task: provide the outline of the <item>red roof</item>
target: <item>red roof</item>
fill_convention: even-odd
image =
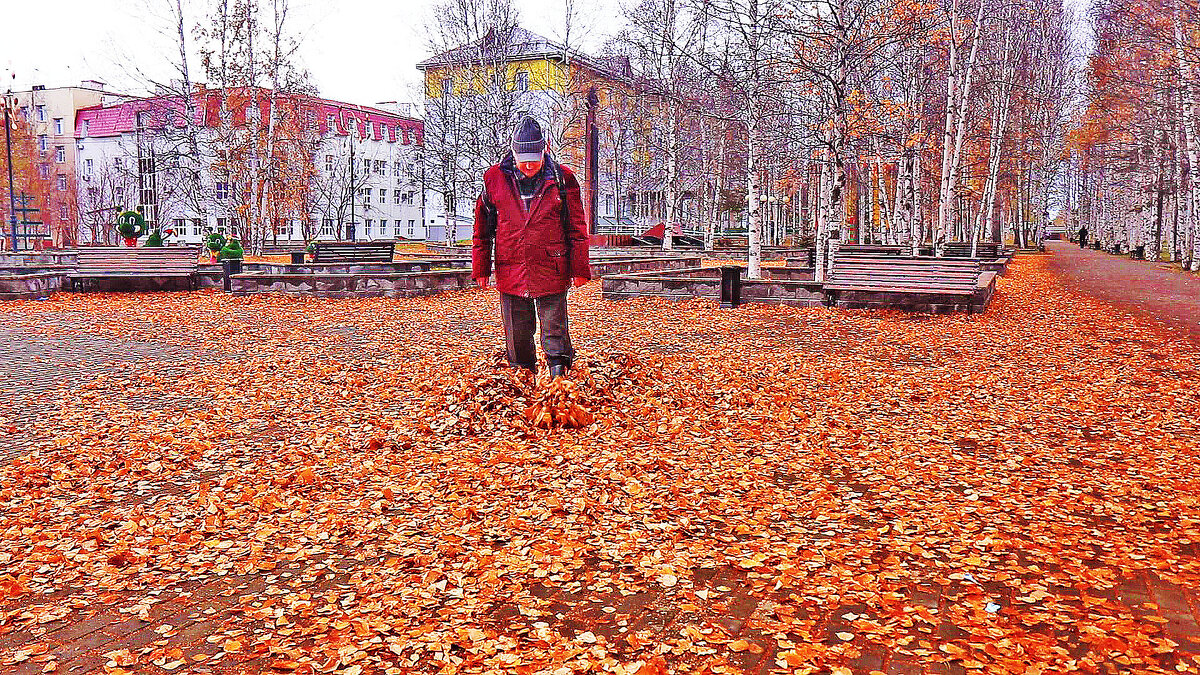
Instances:
[[[293,101],[315,114],[307,117],[316,123],[321,134],[332,133],[347,136],[356,125],[361,136],[383,141],[420,144],[424,138],[422,122],[379,109],[309,96],[288,94],[283,100]],[[145,123],[154,129],[171,121],[182,126],[183,101],[177,97],[152,97],[126,101],[110,106],[96,106],[80,109],[76,116],[76,135],[81,138],[115,136],[136,131],[137,113],[148,112],[151,118]],[[213,127],[217,125],[222,104],[221,91],[196,93],[196,124]],[[268,91],[258,90],[239,90],[237,94],[248,103],[234,110],[232,121],[235,125],[245,125],[247,108],[257,100],[262,121],[267,119]],[[82,129],[86,121],[87,133]]]

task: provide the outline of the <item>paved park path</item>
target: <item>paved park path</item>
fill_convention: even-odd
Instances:
[[[1078,289],[1102,300],[1118,305],[1187,334],[1191,339],[1200,342],[1200,275],[1182,272],[1177,264],[1140,261],[1089,249],[1080,249],[1077,245],[1062,241],[1051,241],[1046,244],[1051,253],[1050,268]]]

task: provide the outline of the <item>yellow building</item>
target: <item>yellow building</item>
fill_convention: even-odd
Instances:
[[[474,161],[455,159],[481,175],[481,167],[497,160],[508,142],[506,137],[521,116],[530,115],[544,124],[556,159],[575,170],[584,186],[586,203],[589,189],[599,190],[596,199],[597,216],[601,222],[619,217],[622,188],[619,172],[615,171],[613,130],[598,134],[596,173],[593,185],[586,167],[587,154],[585,138],[589,92],[596,92],[597,124],[612,127],[615,117],[610,102],[617,98],[630,98],[634,85],[627,58],[602,59],[591,57],[519,27],[504,32],[492,31],[477,42],[448,50],[416,65],[424,75],[426,144],[437,144],[439,128],[457,125],[455,129],[441,129],[446,137],[466,138],[464,155],[476,150],[482,155]],[[464,185],[453,189],[460,194],[478,194]],[[437,191],[436,178],[430,186]]]
[[[40,85],[12,94],[16,109],[29,124],[36,141],[39,154],[38,171],[48,183],[51,194],[34,196],[33,206],[41,210],[40,216],[56,245],[73,244],[73,233],[77,230],[76,189],[78,138],[76,127],[76,113],[82,109],[102,104],[115,96],[105,91],[104,82],[87,80],[77,86],[48,88]]]

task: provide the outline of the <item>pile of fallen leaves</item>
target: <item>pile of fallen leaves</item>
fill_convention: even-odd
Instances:
[[[618,351],[584,352],[578,354],[572,368],[564,378],[550,378],[543,367],[541,376],[508,365],[503,352],[498,352],[466,368],[437,396],[431,397],[426,407],[429,432],[450,435],[474,435],[534,428],[580,428],[589,426],[601,418],[616,423],[619,417],[623,420],[653,378],[648,377],[646,364],[632,354]]]

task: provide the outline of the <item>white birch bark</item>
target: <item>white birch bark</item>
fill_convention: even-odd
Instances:
[[[956,181],[959,171],[967,110],[973,73],[978,54],[979,38],[984,13],[985,1],[981,0],[972,33],[972,46],[961,76],[957,72],[957,50],[955,44],[957,24],[958,0],[953,0],[952,8],[946,125],[944,136],[942,169],[937,222],[934,237],[935,255],[943,255],[948,232],[951,205],[956,188]]]

